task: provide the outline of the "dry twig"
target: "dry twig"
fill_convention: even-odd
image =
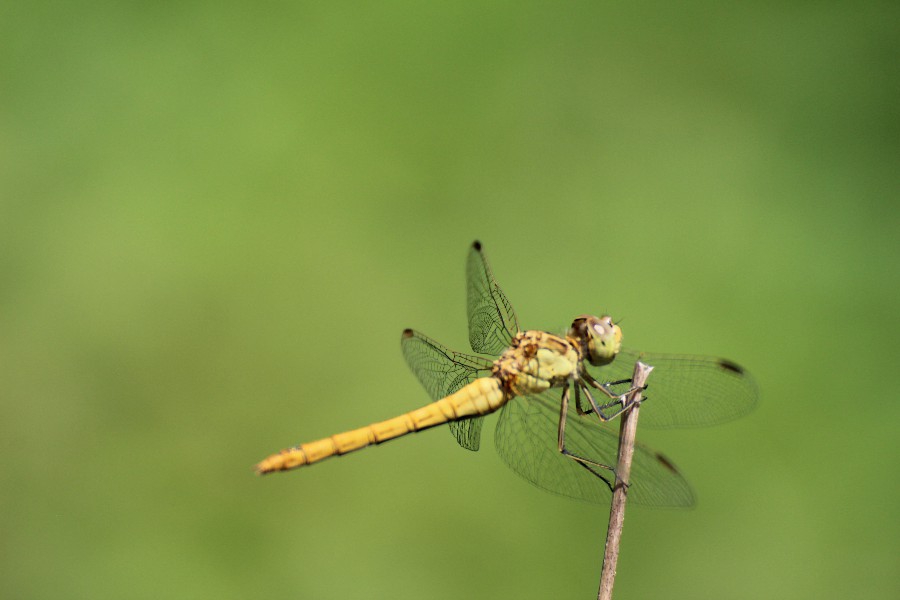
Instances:
[[[633,405],[631,409],[622,414],[621,418],[618,457],[608,530],[599,591],[597,600],[611,600],[624,519],[624,514],[628,488],[626,484],[630,479],[630,475],[642,390],[653,367],[637,361],[633,372],[632,385],[636,388],[627,401]]]

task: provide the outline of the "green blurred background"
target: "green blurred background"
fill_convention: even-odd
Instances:
[[[763,402],[749,418],[712,429],[638,433],[673,458],[692,480],[700,503],[691,511],[628,510],[616,598],[896,598],[900,593],[898,338],[900,106],[897,3],[417,3],[144,3],[5,3],[0,12],[0,595],[4,598],[590,598],[596,593],[607,512],[541,492],[506,470],[488,441],[480,454],[466,453],[442,430],[429,431],[296,473],[257,478],[251,466],[272,451],[413,409],[428,400],[399,354],[400,330],[411,325],[451,346],[466,350],[463,263],[469,242],[479,237],[525,326],[560,331],[576,313],[607,311],[622,320],[627,344],[651,350],[725,355],[746,365],[761,383]]]

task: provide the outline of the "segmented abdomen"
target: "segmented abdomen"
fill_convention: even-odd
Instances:
[[[262,474],[280,470],[286,470],[315,463],[335,455],[340,455],[451,421],[467,417],[483,415],[493,412],[505,404],[509,397],[503,390],[498,379],[494,377],[484,377],[476,380],[447,397],[397,417],[284,450],[265,459],[256,466],[257,473]]]

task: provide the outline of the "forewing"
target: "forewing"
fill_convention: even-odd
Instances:
[[[639,422],[640,427],[663,428],[697,427],[713,425],[733,420],[743,416],[752,410],[758,401],[759,393],[757,385],[751,375],[738,365],[728,360],[711,357],[654,353],[645,353],[623,349],[612,364],[599,368],[587,366],[589,373],[601,382],[615,381],[630,378],[635,362],[639,360],[655,368],[644,393]]]
[[[502,408],[495,435],[495,443],[500,456],[512,470],[533,484],[548,491],[575,499],[602,504],[608,502],[611,492],[608,484],[558,450],[558,427],[560,415],[561,389],[553,388],[539,395],[514,398]],[[635,447],[628,496],[629,501],[647,506],[686,507],[695,503],[691,487],[668,459],[639,442]],[[594,462],[614,467],[617,461],[618,447],[618,425],[604,424],[594,415],[579,415],[570,401],[566,427],[566,447],[568,451]],[[643,407],[639,416],[639,427],[643,420]],[[609,481],[614,481],[613,472],[608,471]],[[601,474],[608,475],[605,471],[598,469]]]
[[[439,400],[449,395],[478,378],[490,375],[491,363],[483,358],[453,351],[422,334],[408,328],[403,333],[401,340],[401,349],[406,362],[433,400]],[[449,422],[450,430],[462,447],[474,451],[479,449],[483,416]]]
[[[491,355],[498,355],[510,346],[512,339],[519,330],[516,314],[510,302],[495,280],[480,243],[475,241],[470,249],[467,262],[467,312],[468,316],[470,345],[475,352]]]

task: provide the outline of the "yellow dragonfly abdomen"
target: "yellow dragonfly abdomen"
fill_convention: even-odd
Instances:
[[[504,391],[498,378],[484,377],[476,380],[448,396],[423,407],[384,421],[283,450],[270,456],[257,464],[256,471],[261,474],[294,468],[315,463],[332,456],[341,455],[375,444],[381,443],[401,436],[460,419],[488,414],[500,409],[511,397]]]

